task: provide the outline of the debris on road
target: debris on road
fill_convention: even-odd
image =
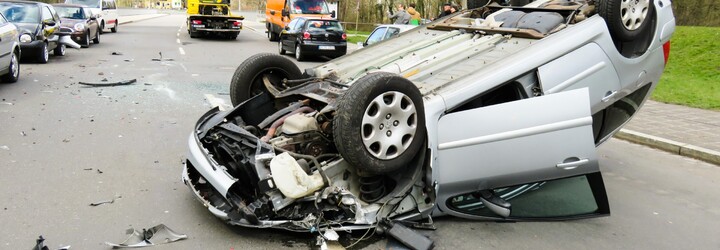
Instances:
[[[150,60],[153,61],[173,61],[175,60],[170,58],[164,59],[163,58],[162,52],[159,52],[159,58],[154,58]]]
[[[132,62],[135,60],[133,59],[124,59],[125,62]]]
[[[49,250],[49,249],[44,243],[45,240],[41,234],[37,240],[36,241],[36,245],[31,249],[34,250]],[[69,245],[67,246],[61,247],[56,250],[66,250],[70,249],[71,246]]]
[[[6,150],[10,150],[10,148],[8,146],[4,145],[2,146],[0,146],[0,149]]]
[[[97,169],[97,172],[100,174],[105,173],[99,169]]]
[[[94,87],[107,87],[125,85],[129,85],[138,81],[135,79],[130,79],[132,80],[128,80],[116,82],[106,82],[94,83],[82,82],[78,82],[79,84]],[[107,79],[103,79],[106,81],[107,81]]]
[[[123,55],[123,53],[119,52],[112,52],[111,55]]]
[[[23,131],[20,132],[21,136],[27,136],[27,134]]]
[[[84,168],[83,170],[89,171],[93,170],[93,168]]]
[[[126,230],[128,237],[126,240],[119,244],[107,242],[104,243],[115,248],[135,248],[158,245],[177,241],[187,239],[187,235],[178,233],[163,224],[158,225],[148,229],[143,229],[141,233],[133,228]]]
[[[114,203],[115,199],[114,198],[111,200],[107,200],[91,203],[88,205],[93,206],[98,206],[104,204],[110,204]]]
[[[9,102],[1,102],[0,104],[9,105],[15,105],[13,103]]]

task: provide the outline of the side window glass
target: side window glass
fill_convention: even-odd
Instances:
[[[366,42],[368,45],[373,44],[382,40],[387,30],[386,26],[375,30],[368,38]]]
[[[388,39],[397,36],[399,33],[399,29],[395,28],[390,28],[386,34],[384,38],[384,39]]]
[[[1,26],[7,23],[7,21],[4,16],[5,15],[0,14],[0,26]]]
[[[108,2],[103,0],[102,3],[102,9],[107,9],[108,7]]]
[[[53,15],[47,7],[43,7],[42,10],[42,20],[45,21],[54,21]]]
[[[91,18],[92,16],[92,15],[89,10],[90,9],[85,9],[84,7],[83,11],[84,11],[85,18]]]
[[[297,23],[295,28],[293,29],[297,32],[301,31],[305,25],[306,21],[307,20],[301,19],[297,22]]]
[[[288,22],[287,28],[288,27],[290,31],[294,30],[294,28],[298,21],[298,19],[294,19],[296,20],[292,20],[289,24]]]
[[[110,8],[112,9],[116,9],[116,2],[114,1],[110,1]]]

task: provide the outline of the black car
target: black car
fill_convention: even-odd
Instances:
[[[340,22],[336,20],[322,19],[311,19],[304,17],[299,17],[294,19],[286,26],[284,31],[282,31],[278,45],[279,51],[281,55],[288,51],[293,51],[297,60],[299,61],[310,55],[319,55],[333,57],[339,57],[345,55],[347,50],[347,36]]]
[[[72,29],[72,34],[70,35],[73,40],[85,48],[89,47],[91,41],[96,44],[100,43],[101,28],[95,15],[92,15],[90,8],[79,5],[67,4],[57,4],[53,5],[61,19],[62,23],[61,26],[67,28]]]
[[[7,20],[14,24],[18,27],[20,44],[23,59],[33,59],[38,62],[45,63],[49,60],[49,51],[54,51],[54,55],[62,57],[65,53],[65,45],[60,45],[58,36],[53,33],[60,28],[60,19],[52,6],[48,4],[38,2],[22,1],[8,1],[2,0],[0,3],[0,12],[5,16]]]

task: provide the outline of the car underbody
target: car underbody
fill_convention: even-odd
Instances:
[[[275,228],[304,232],[332,230],[345,231],[373,228],[390,221],[424,225],[423,219],[448,214],[446,199],[461,192],[455,190],[459,184],[450,185],[437,176],[444,160],[438,152],[460,146],[442,141],[443,134],[434,131],[439,119],[446,114],[546,96],[573,96],[588,118],[575,119],[588,127],[589,144],[592,149],[614,134],[646,99],[662,70],[662,51],[645,52],[654,42],[645,41],[638,44],[611,41],[603,18],[595,14],[595,6],[581,1],[537,1],[523,7],[511,8],[492,6],[467,11],[406,32],[396,39],[387,40],[306,71],[301,76],[279,66],[253,75],[252,82],[242,82],[237,97],[233,97],[234,108],[227,111],[211,110],[201,117],[189,139],[190,152],[182,177],[198,199],[215,215],[230,224],[258,228]],[[642,79],[614,93],[594,97],[594,86],[566,87],[577,73],[570,72],[551,89],[547,71],[559,64],[552,63],[574,53],[600,54],[608,47],[625,56],[652,58]],[[486,207],[503,219],[511,210],[503,204],[517,196],[542,188],[544,182],[508,177],[507,186],[479,186],[475,192],[465,192],[467,199],[481,200],[479,207]],[[620,77],[618,85],[626,86],[630,82],[621,76],[638,73],[624,71],[614,59],[606,59],[602,65],[617,65],[594,70]],[[608,112],[624,103],[630,106],[627,116],[608,125]],[[237,69],[241,70],[271,57],[267,55],[259,55]],[[591,173],[593,170],[573,170],[576,166],[560,177]],[[471,98],[452,98],[469,92],[483,93]],[[441,190],[452,193],[439,198]],[[581,164],[598,164],[592,159]],[[236,72],[233,80],[244,78]],[[376,85],[389,87],[379,90]]]

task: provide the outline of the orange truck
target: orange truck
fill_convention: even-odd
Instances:
[[[271,41],[278,41],[280,34],[285,27],[293,18],[301,16],[315,18],[321,18],[334,19],[336,14],[335,11],[330,11],[326,0],[267,0],[266,7],[266,26],[268,38]]]

